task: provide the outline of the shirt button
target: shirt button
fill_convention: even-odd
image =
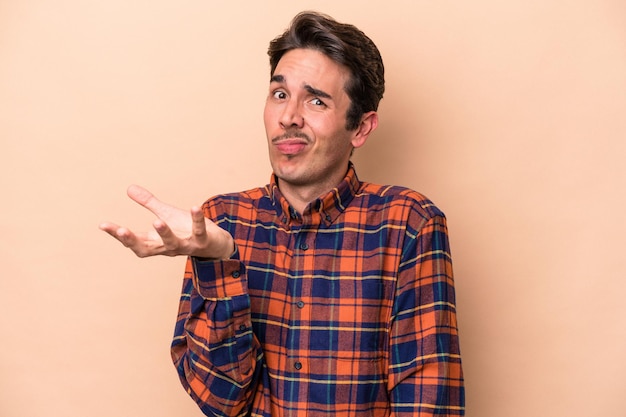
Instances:
[[[295,362],[294,367],[297,371],[298,370],[302,369],[302,363],[298,361],[299,362]]]
[[[240,277],[240,273],[239,271],[235,271],[231,274],[233,278],[238,278]]]
[[[299,309],[300,307],[300,309],[304,307],[305,303],[302,301],[298,301],[296,304]]]
[[[304,251],[308,250],[309,247],[307,243],[301,243],[300,245],[300,249],[304,250]]]

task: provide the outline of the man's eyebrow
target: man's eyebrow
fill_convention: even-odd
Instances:
[[[270,83],[273,82],[283,83],[285,80],[284,76],[282,75],[280,75],[276,74],[278,75],[273,75],[270,80]]]
[[[304,87],[310,94],[319,97],[323,98],[332,99],[331,95],[321,90],[315,88],[305,83]]]
[[[321,90],[315,88],[308,84],[305,84],[303,88],[310,94],[319,97],[328,99],[332,99],[331,95]],[[270,83],[274,82],[279,83],[285,83],[285,76],[278,74],[274,74],[270,79]]]

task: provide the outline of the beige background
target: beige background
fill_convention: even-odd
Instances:
[[[214,194],[265,184],[270,174],[261,115],[268,81],[267,44],[299,10],[313,8],[358,25],[376,41],[386,62],[388,86],[380,111],[381,127],[355,158],[361,179],[412,186],[430,196],[448,215],[455,268],[469,417],[590,416],[624,416],[626,329],[626,219],[626,6],[622,0],[396,1],[163,1],[0,0],[0,335],[0,416],[9,417],[201,416],[180,386],[168,356],[184,259],[138,259],[96,228],[106,219],[141,229],[148,226],[152,218],[124,196],[127,184],[141,183],[163,199],[187,208]]]

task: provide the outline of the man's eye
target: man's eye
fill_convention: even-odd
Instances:
[[[273,97],[277,99],[282,99],[286,98],[286,96],[285,92],[281,91],[276,91],[273,93]]]
[[[315,98],[311,100],[310,103],[316,106],[323,106],[326,104],[323,101],[318,98]]]

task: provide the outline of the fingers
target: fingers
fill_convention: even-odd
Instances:
[[[154,198],[154,196],[151,192],[144,188],[138,185],[130,185],[127,190],[127,195],[132,199],[138,203],[145,206],[150,199]]]
[[[120,227],[110,222],[104,222],[98,225],[99,229],[104,231],[110,234],[112,234],[112,230],[113,231]]]
[[[133,251],[135,255],[141,258],[162,254],[164,253],[164,246],[160,240],[150,236],[150,234],[143,234],[137,235],[127,228],[121,227],[113,223],[106,222],[99,225],[99,228],[107,233],[117,240],[123,245]]]
[[[133,200],[153,213],[158,216],[162,215],[170,206],[162,202],[154,196],[151,192],[144,188],[140,186],[136,185],[131,185],[127,190],[127,195]]]
[[[184,245],[184,240],[178,237],[166,223],[160,219],[154,220],[153,226],[156,231],[162,240],[164,249],[165,249],[162,253],[172,256],[177,255],[181,255],[185,254],[180,250]]]
[[[163,242],[164,250],[163,254],[172,256],[179,255],[192,255],[199,249],[205,247],[208,240],[204,215],[200,208],[195,207],[191,209],[191,229],[186,233],[192,233],[182,236],[178,235],[164,220],[158,219],[153,222],[153,226]]]
[[[107,222],[99,224],[99,228],[121,242],[126,246],[125,242],[128,238],[128,234],[133,234],[127,229],[119,226],[113,223]]]
[[[153,223],[154,230],[145,233],[135,234],[130,230],[109,222],[100,224],[100,229],[112,236],[134,252],[139,257],[159,255],[175,256],[180,255],[197,256],[207,258],[217,258],[227,252],[232,253],[233,246],[232,237],[204,217],[204,213],[200,207],[194,207],[189,211],[181,210],[160,201],[149,191],[142,187],[133,184],[127,189],[128,196],[136,202],[151,211],[157,218]],[[227,234],[227,238],[223,235]]]
[[[99,225],[99,228],[107,233],[122,243],[125,247],[132,247],[136,243],[137,239],[135,235],[128,229],[117,225],[113,223],[106,222]]]
[[[202,211],[199,207],[191,207],[192,227],[192,235],[194,239],[201,241],[205,241],[207,237],[206,223],[204,215]]]

